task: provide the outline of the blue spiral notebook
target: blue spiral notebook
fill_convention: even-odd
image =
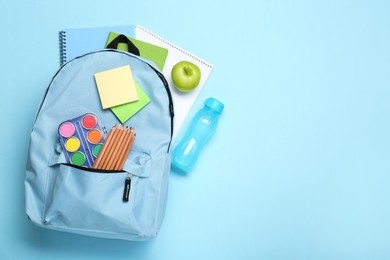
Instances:
[[[75,28],[65,29],[59,32],[60,42],[60,63],[61,65],[74,58],[92,51],[104,49],[107,39],[109,35],[112,31],[122,34],[124,34],[130,37],[135,37],[135,25],[127,25],[125,26],[99,27],[91,28]]]

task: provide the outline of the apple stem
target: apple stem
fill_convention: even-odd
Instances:
[[[183,69],[186,75],[188,75],[187,67],[185,66],[184,65]]]

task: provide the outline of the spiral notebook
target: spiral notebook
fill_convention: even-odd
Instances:
[[[135,25],[126,25],[124,26],[103,27],[85,28],[73,28],[65,29],[59,32],[60,48],[60,63],[61,65],[74,58],[92,51],[104,49],[109,33],[112,31],[122,34],[128,35],[130,38],[135,36]]]
[[[175,113],[173,138],[175,138],[180,129],[180,128],[192,106],[196,100],[200,92],[204,86],[213,69],[213,65],[206,61],[198,57],[186,50],[172,43],[147,29],[139,25],[135,25],[135,38],[142,41],[148,42],[155,45],[168,49],[168,55],[162,72],[167,80],[169,84],[173,100]],[[190,61],[198,66],[201,71],[201,80],[198,86],[193,91],[184,93],[177,90],[173,85],[171,77],[171,70],[176,63],[183,60]],[[205,46],[207,43],[205,40]]]

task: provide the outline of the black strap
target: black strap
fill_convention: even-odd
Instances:
[[[119,43],[123,43],[127,44],[128,48],[128,52],[129,52],[138,56],[140,56],[140,53],[138,49],[125,35],[121,34],[108,44],[106,48],[111,49],[117,49]]]
[[[169,151],[171,146],[173,134],[174,121],[173,123],[174,115],[174,109],[172,95],[170,90],[169,85],[165,78],[163,74],[158,71],[152,66],[149,64],[150,67],[155,71],[162,81],[166,90],[168,96],[169,102],[169,108],[171,120],[171,136],[170,141],[168,147],[167,154]]]

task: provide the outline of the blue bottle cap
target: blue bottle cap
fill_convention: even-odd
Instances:
[[[213,98],[209,98],[204,102],[205,106],[206,106],[212,109],[218,113],[218,114],[222,114],[220,113],[222,112],[224,108],[224,104],[217,100]]]

